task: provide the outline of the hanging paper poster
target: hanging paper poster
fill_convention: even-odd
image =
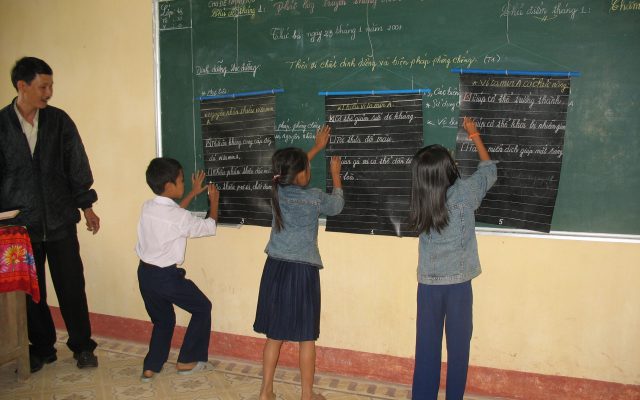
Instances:
[[[507,227],[549,232],[558,190],[562,163],[565,128],[570,91],[570,77],[488,75],[482,74],[461,74],[460,79],[460,116],[456,147],[456,158],[462,178],[470,175],[477,169],[478,159],[475,146],[461,127],[463,117],[470,117],[474,119],[492,159],[499,161],[497,182],[489,191],[476,214],[476,221]]]
[[[269,95],[201,100],[200,115],[202,134],[204,163],[207,179],[216,183],[220,191],[219,223],[242,224],[265,226],[271,226],[272,216],[270,203],[272,182],[271,157],[275,149],[274,131],[275,127],[275,95]]]
[[[413,156],[423,145],[422,94],[395,94],[390,95],[338,95],[325,97],[325,121],[332,127],[330,143],[327,148],[327,156],[336,155],[341,157],[345,207],[339,215],[327,218],[327,230],[332,231],[367,234],[406,236],[415,236],[415,232],[407,231],[411,180],[410,164]],[[327,158],[327,190],[331,192],[332,182],[329,170],[329,158]]]

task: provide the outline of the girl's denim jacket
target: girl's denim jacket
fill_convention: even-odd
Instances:
[[[418,277],[419,283],[433,285],[455,284],[469,281],[480,274],[481,270],[475,233],[475,211],[480,205],[486,193],[497,180],[497,170],[495,161],[481,161],[476,172],[465,180],[460,178],[448,189],[446,203],[449,214],[449,224],[439,233],[432,229],[429,233],[424,232],[419,235],[419,252]]]
[[[332,195],[314,187],[309,189],[294,185],[288,186],[280,186],[278,190],[279,202],[283,224],[283,229],[278,232],[275,228],[275,218],[272,224],[271,236],[265,251],[270,257],[284,260],[307,263],[322,268],[322,263],[317,242],[318,230],[318,218],[321,214],[332,216],[340,213],[344,205],[343,189],[334,188]]]

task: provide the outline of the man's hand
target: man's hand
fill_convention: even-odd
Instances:
[[[94,235],[99,231],[100,227],[100,219],[95,213],[92,208],[88,208],[84,210],[83,210],[86,222],[87,229],[88,231],[92,231]]]

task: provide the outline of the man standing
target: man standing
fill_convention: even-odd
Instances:
[[[45,260],[49,260],[49,271],[69,337],[67,343],[77,362],[78,368],[97,367],[98,361],[94,353],[97,343],[92,340],[82,263],[80,256],[76,225],[80,220],[80,208],[84,213],[88,230],[97,233],[100,227],[99,219],[91,207],[97,200],[97,193],[92,189],[93,179],[86,153],[75,124],[63,110],[47,105],[53,93],[52,69],[42,60],[32,57],[25,57],[17,61],[11,72],[11,78],[18,95],[11,103],[0,111],[0,211],[17,209],[21,212],[14,218],[1,223],[26,226],[32,242],[41,298],[37,304],[27,295],[28,334],[30,342],[31,372],[39,371],[44,365],[57,360],[55,347],[56,331],[46,299]]]

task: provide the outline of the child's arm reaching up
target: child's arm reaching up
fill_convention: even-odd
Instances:
[[[183,198],[179,204],[181,208],[185,208],[186,209],[195,196],[201,193],[206,190],[207,190],[208,186],[206,185],[203,186],[204,179],[206,178],[205,171],[201,170],[196,173],[192,174],[192,179],[191,177],[192,184],[192,188],[190,192]]]
[[[209,210],[208,217],[211,218],[217,222],[218,216],[219,192],[217,188],[214,183],[209,183],[206,187],[208,190],[209,206]]]
[[[486,161],[491,159],[489,154],[483,142],[478,129],[477,128],[474,121],[468,117],[464,117],[463,123],[463,127],[468,134],[468,138],[472,140],[476,146],[479,157],[481,161]]]
[[[330,163],[330,170],[332,178],[333,188],[342,188],[341,173],[341,158],[338,156],[332,156]]]
[[[317,130],[314,146],[307,152],[308,161],[311,161],[315,156],[319,152],[326,147],[329,140],[330,132],[331,128],[326,124]]]

